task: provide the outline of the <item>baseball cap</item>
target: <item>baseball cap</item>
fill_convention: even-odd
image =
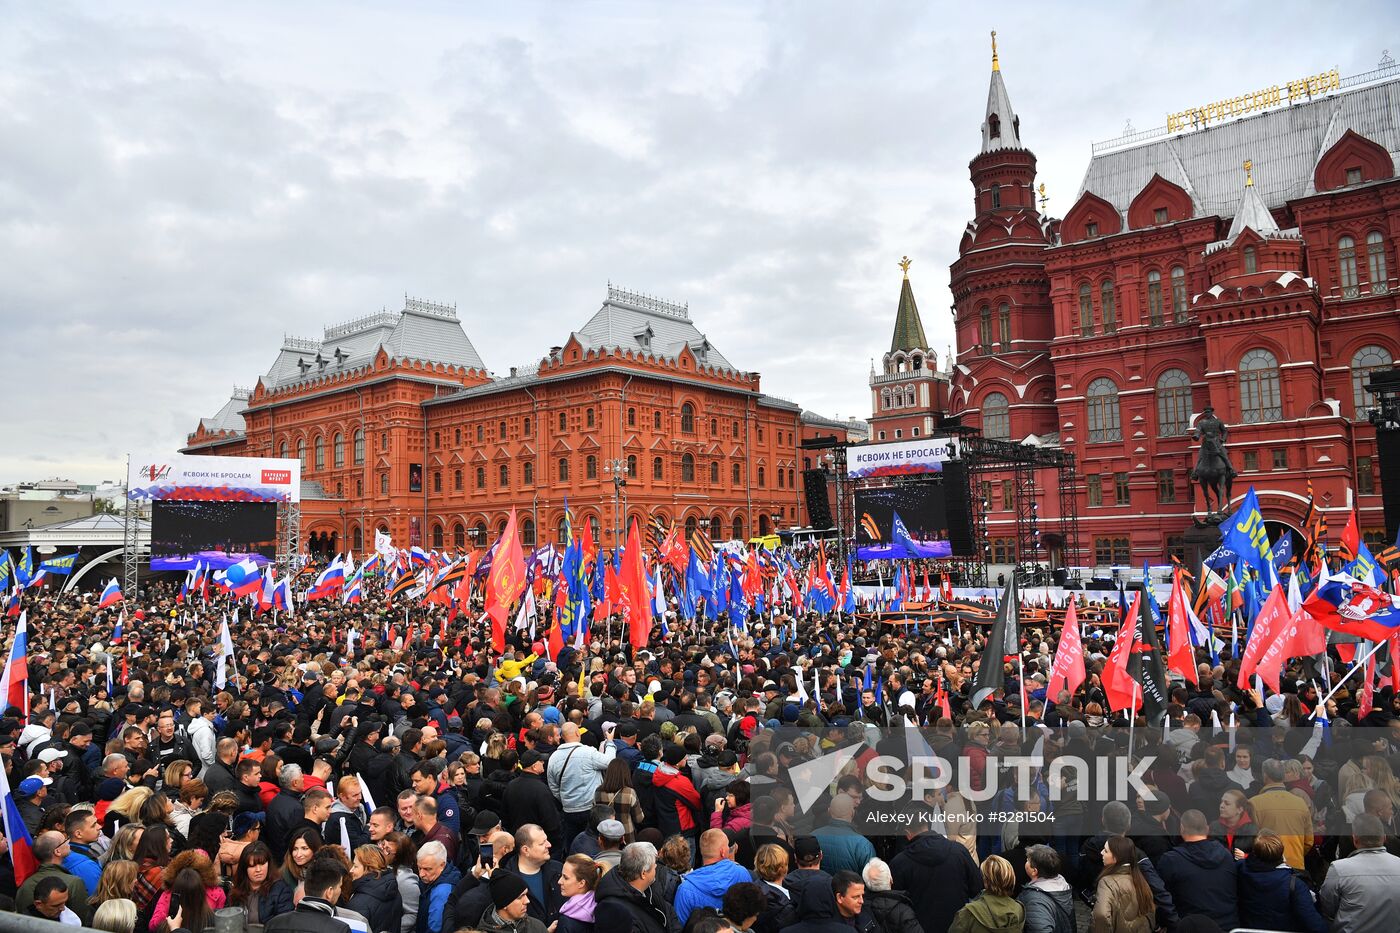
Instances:
[[[795,853],[799,859],[809,859],[820,855],[822,851],[819,841],[813,836],[807,835],[805,836],[799,836],[795,839],[794,848]]]
[[[57,748],[47,748],[39,752],[38,756],[38,760],[44,763],[50,763],[56,760],[62,759],[67,757],[67,752]]]
[[[519,755],[519,763],[522,770],[532,767],[534,764],[546,761],[546,756],[532,749],[527,749]]]
[[[22,780],[16,789],[16,793],[21,796],[28,797],[38,793],[43,787],[52,784],[52,779],[33,776]]]

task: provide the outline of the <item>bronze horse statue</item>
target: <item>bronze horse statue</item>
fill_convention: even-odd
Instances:
[[[1205,502],[1207,513],[1223,512],[1231,501],[1233,481],[1236,473],[1229,461],[1220,438],[1212,434],[1203,432],[1196,466],[1189,474],[1191,481],[1200,485]],[[1215,503],[1212,507],[1212,497]]]

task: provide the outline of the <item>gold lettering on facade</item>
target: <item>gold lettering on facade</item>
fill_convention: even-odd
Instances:
[[[1173,113],[1167,115],[1167,133],[1174,133],[1190,129],[1201,129],[1214,122],[1275,107],[1285,102],[1293,104],[1340,89],[1341,77],[1336,68],[1319,74],[1288,81],[1283,86],[1277,85]]]

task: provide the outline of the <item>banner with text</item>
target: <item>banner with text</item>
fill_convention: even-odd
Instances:
[[[951,438],[930,438],[917,440],[853,446],[847,449],[847,470],[849,478],[865,478],[910,475],[942,472],[943,463],[958,456],[957,441]]]
[[[216,502],[298,502],[300,497],[300,461],[295,459],[166,455],[132,455],[129,463],[128,498],[134,501],[170,500]]]

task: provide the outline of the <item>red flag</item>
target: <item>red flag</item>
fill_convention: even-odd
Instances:
[[[1121,618],[1115,643],[1101,676],[1105,694],[1111,710],[1131,710],[1135,714],[1141,700],[1141,685],[1128,673],[1127,666],[1136,638],[1136,623],[1141,607],[1142,593],[1138,592],[1127,615]]]
[[[642,548],[638,524],[634,517],[628,532],[621,571],[618,575],[618,587],[621,599],[625,604],[629,627],[629,640],[634,651],[647,646],[652,623],[650,603],[647,588],[647,574],[643,559]]]
[[[1260,661],[1272,648],[1275,653],[1287,650],[1291,638],[1285,634],[1291,614],[1289,610],[1283,584],[1275,586],[1255,619],[1250,639],[1243,652],[1237,686],[1242,690],[1250,689],[1249,678],[1258,670]],[[1275,672],[1272,688],[1277,692],[1277,676]],[[1288,640],[1275,642],[1282,636]],[[1259,671],[1262,677],[1267,671]]]
[[[597,547],[593,540],[590,521],[582,521],[578,538],[585,566],[589,563],[595,561],[597,556]]]
[[[678,574],[684,574],[688,564],[690,549],[679,526],[673,524],[662,544],[662,554],[664,561],[672,566]]]
[[[1374,710],[1374,693],[1376,660],[1373,653],[1367,661],[1364,675],[1365,681],[1359,703],[1358,712],[1359,716],[1362,720]]]
[[[1047,701],[1054,701],[1062,690],[1068,690],[1072,695],[1085,680],[1085,670],[1079,626],[1077,621],[1075,600],[1071,596],[1066,612],[1061,635],[1045,696]]]
[[[1168,616],[1168,635],[1170,644],[1167,665],[1169,670],[1178,671],[1187,680],[1194,684],[1198,683],[1195,658],[1190,637],[1186,601],[1181,576],[1181,570],[1177,570],[1174,575],[1173,586],[1169,599]]]
[[[516,513],[513,507],[495,554],[486,584],[486,611],[492,620],[492,648],[499,654],[504,652],[506,641],[505,628],[510,609],[526,588],[524,559],[517,531]]]
[[[1355,511],[1349,513],[1348,522],[1341,535],[1339,555],[1344,563],[1356,560],[1359,550],[1360,534]]]

